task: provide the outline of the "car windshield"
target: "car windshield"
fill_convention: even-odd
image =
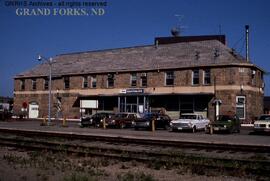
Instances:
[[[196,115],[182,115],[181,114],[180,119],[196,119]]]
[[[259,120],[263,120],[270,121],[270,115],[262,115],[264,116],[260,116]]]
[[[115,117],[118,118],[126,118],[127,116],[127,114],[116,114]]]
[[[230,120],[230,121],[233,120],[233,117],[225,115],[222,115],[221,117],[220,115],[218,121],[227,122]]]

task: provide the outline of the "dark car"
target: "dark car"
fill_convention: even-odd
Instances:
[[[240,131],[240,122],[239,118],[235,115],[219,115],[217,121],[216,121],[206,126],[206,132],[208,133],[210,132],[210,128],[212,125],[213,132],[227,132],[231,133],[235,132],[239,133]]]
[[[81,118],[81,126],[84,127],[89,126],[100,127],[101,125],[101,120],[112,117],[115,114],[111,113],[99,112],[101,113],[97,113],[91,116],[88,116],[86,115]]]
[[[105,120],[106,121],[106,125],[109,127],[119,128],[123,128],[132,127],[132,122],[133,122],[139,118],[140,118],[139,114],[135,113],[128,113],[124,112],[122,113],[118,113],[116,114],[112,117]]]
[[[168,115],[156,113],[146,113],[142,118],[138,119],[133,123],[135,130],[137,130],[141,128],[146,129],[151,129],[152,127],[152,121],[155,121],[155,129],[160,128],[165,129],[169,129],[170,127],[171,118]]]

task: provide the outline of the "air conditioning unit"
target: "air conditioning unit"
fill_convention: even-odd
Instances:
[[[252,75],[255,75],[256,73],[256,71],[254,69],[252,72]]]
[[[141,73],[141,77],[146,77],[148,75],[145,73]]]
[[[108,78],[113,78],[114,77],[113,74],[108,74]]]

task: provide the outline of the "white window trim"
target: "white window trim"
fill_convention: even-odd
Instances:
[[[87,88],[89,87],[89,81],[88,83],[89,77],[87,76],[83,76],[82,79],[82,88]],[[84,86],[85,80],[87,82],[87,86],[85,87]]]
[[[236,109],[239,108],[244,108],[244,117],[242,118],[238,118],[241,119],[246,119],[246,96],[236,96]],[[244,104],[242,105],[237,105],[238,100],[239,98],[243,98],[244,100]]]
[[[136,87],[137,85],[137,74],[135,73],[133,74],[132,72],[130,75],[130,85],[131,87]],[[135,81],[136,81],[136,85],[134,86],[132,84],[133,78],[132,80],[133,76],[134,74],[135,76],[134,82]]]
[[[49,88],[49,80],[45,78],[44,77],[44,81],[43,88],[45,90],[48,90]],[[47,85],[47,89],[46,88],[46,79],[48,83]]]
[[[20,80],[20,90],[25,90],[25,80]],[[24,87],[24,88],[23,89],[23,87]]]
[[[109,74],[112,75],[113,79],[112,77],[113,81],[113,86],[109,86],[109,78],[110,80],[109,75],[108,73],[107,78],[107,88],[114,88],[115,86],[114,78],[114,74]]]
[[[31,86],[32,90],[34,90],[38,89],[37,88],[37,80],[36,79],[32,79],[32,88]],[[34,89],[34,83],[35,85],[35,89]]]
[[[168,74],[167,76],[168,72],[172,72],[173,74],[173,82],[175,82],[175,78],[174,75],[175,77],[174,71],[167,71],[166,73],[165,71],[165,76],[164,85],[167,86],[173,86],[175,84],[171,85],[167,85],[167,78]]]
[[[96,88],[97,86],[97,77],[96,76],[91,76],[91,88]],[[96,87],[93,87],[93,83],[94,81],[93,82],[94,78],[95,77]]]
[[[143,87],[147,87],[149,85],[143,86],[143,78],[146,78],[146,83],[148,83],[147,80],[148,82],[147,77],[147,75],[143,77],[140,77],[140,86]]]
[[[203,70],[203,85],[212,85],[211,84],[211,70],[210,69],[206,69],[209,70],[210,78],[210,83],[208,83],[206,84],[205,81],[205,74],[206,70]],[[192,78],[192,80],[193,80],[193,79]]]
[[[191,82],[192,80],[192,85],[199,85],[200,83],[200,75],[198,76],[199,80],[199,83],[198,84],[194,84],[194,71],[197,70],[198,70],[198,74],[200,74],[200,70],[198,69],[194,69],[196,70],[192,70],[192,78]]]

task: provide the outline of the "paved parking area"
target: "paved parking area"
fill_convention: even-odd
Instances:
[[[269,135],[256,135],[252,134],[252,127],[241,127],[241,133],[227,134],[217,134],[209,135],[211,134],[206,134],[202,131],[196,133],[182,132],[170,132],[166,130],[157,130],[154,132],[142,130],[136,131],[133,129],[115,129],[89,128],[80,128],[79,122],[69,121],[67,123],[67,127],[63,127],[61,122],[53,121],[54,125],[52,126],[40,126],[41,120],[13,120],[9,121],[0,121],[0,128],[20,129],[27,130],[53,131],[62,132],[68,132],[76,134],[104,135],[107,136],[131,137],[151,139],[173,140],[186,141],[197,142],[220,143],[234,144],[257,145],[270,145],[270,139]]]

